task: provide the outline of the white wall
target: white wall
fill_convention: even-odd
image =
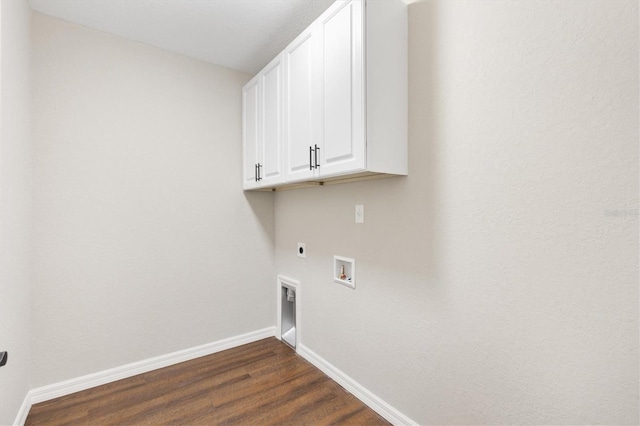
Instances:
[[[638,409],[638,2],[601,0],[576,2],[428,1],[410,4],[410,176],[276,193],[276,271],[300,280],[304,291],[302,343],[420,424],[638,424]],[[332,283],[332,254],[357,258],[357,290]],[[354,225],[354,204],[365,204],[365,225]],[[307,244],[307,260],[295,256],[297,241]]]
[[[29,389],[31,358],[30,335],[31,226],[32,184],[32,156],[30,122],[30,70],[29,65],[30,51],[29,38],[31,11],[26,1],[2,0],[0,4],[0,350],[9,352],[8,364],[0,369],[0,425],[12,424]]]
[[[271,326],[274,322],[273,198],[268,194],[244,194],[241,185],[241,88],[250,76],[71,24],[35,12],[33,30],[33,123],[35,148],[33,338],[34,364],[33,388]]]

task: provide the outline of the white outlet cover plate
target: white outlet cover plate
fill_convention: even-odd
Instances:
[[[304,243],[298,243],[297,246],[297,256],[301,258],[306,258],[306,244]]]
[[[355,223],[364,223],[364,205],[355,205]]]

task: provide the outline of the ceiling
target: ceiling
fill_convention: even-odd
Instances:
[[[255,74],[274,57],[305,28],[323,12],[334,0],[28,0],[32,8],[36,11],[108,33],[113,34],[233,69]]]

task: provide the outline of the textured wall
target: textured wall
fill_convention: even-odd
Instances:
[[[29,36],[31,11],[25,0],[0,0],[0,304],[0,351],[9,351],[9,360],[6,366],[0,368],[0,425],[12,424],[29,389],[31,360],[30,333],[30,308],[31,253],[32,155],[30,117],[30,105]]]
[[[539,1],[429,1],[410,4],[410,173],[407,177],[276,193],[276,271],[300,280],[304,292],[302,341],[311,349],[420,424],[638,424],[638,410],[638,2],[605,0],[573,2]],[[357,290],[331,282],[332,254],[357,258]],[[366,224],[354,225],[354,204],[365,204]],[[295,256],[297,241],[307,244],[307,260]]]
[[[33,388],[271,326],[274,322],[273,277],[273,200],[270,194],[244,194],[241,187],[241,88],[250,76],[71,24],[35,13],[33,29],[34,139],[35,149],[33,339],[34,363]]]

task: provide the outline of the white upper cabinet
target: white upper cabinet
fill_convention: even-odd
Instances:
[[[385,175],[407,175],[407,10],[403,0],[338,0],[301,34],[268,66],[246,85],[243,91],[244,109],[244,189],[262,189],[303,182],[326,182]],[[278,92],[276,81],[281,81],[282,90]],[[272,74],[277,67],[280,80]],[[257,153],[252,152],[254,142]],[[255,163],[255,176],[251,170]]]
[[[317,65],[318,61],[315,44],[317,37],[311,26],[301,34],[284,50],[285,86],[285,181],[290,182],[312,179],[315,172],[315,168],[310,157],[311,147],[317,143],[318,121],[316,117],[318,112],[318,97],[316,93]]]
[[[319,41],[319,58],[321,66],[318,67],[320,94],[319,99],[320,107],[318,112],[320,120],[319,137],[319,167],[318,176],[334,176],[353,172],[364,171],[366,166],[365,145],[363,50],[363,13],[364,3],[360,1],[337,2],[319,18],[316,30]]]
[[[260,76],[258,75],[243,87],[242,97],[243,105],[243,155],[244,159],[243,166],[243,189],[252,189],[258,186],[257,174],[259,135],[260,122],[259,117],[259,91],[258,84]]]
[[[280,184],[284,182],[282,150],[283,146],[283,80],[284,82],[282,55],[279,55],[243,88],[243,189],[250,189],[268,187]]]
[[[282,54],[273,61],[260,73],[262,98],[261,107],[262,125],[261,123],[262,143],[259,165],[259,182],[263,187],[283,182],[282,152],[283,146],[283,69]]]

